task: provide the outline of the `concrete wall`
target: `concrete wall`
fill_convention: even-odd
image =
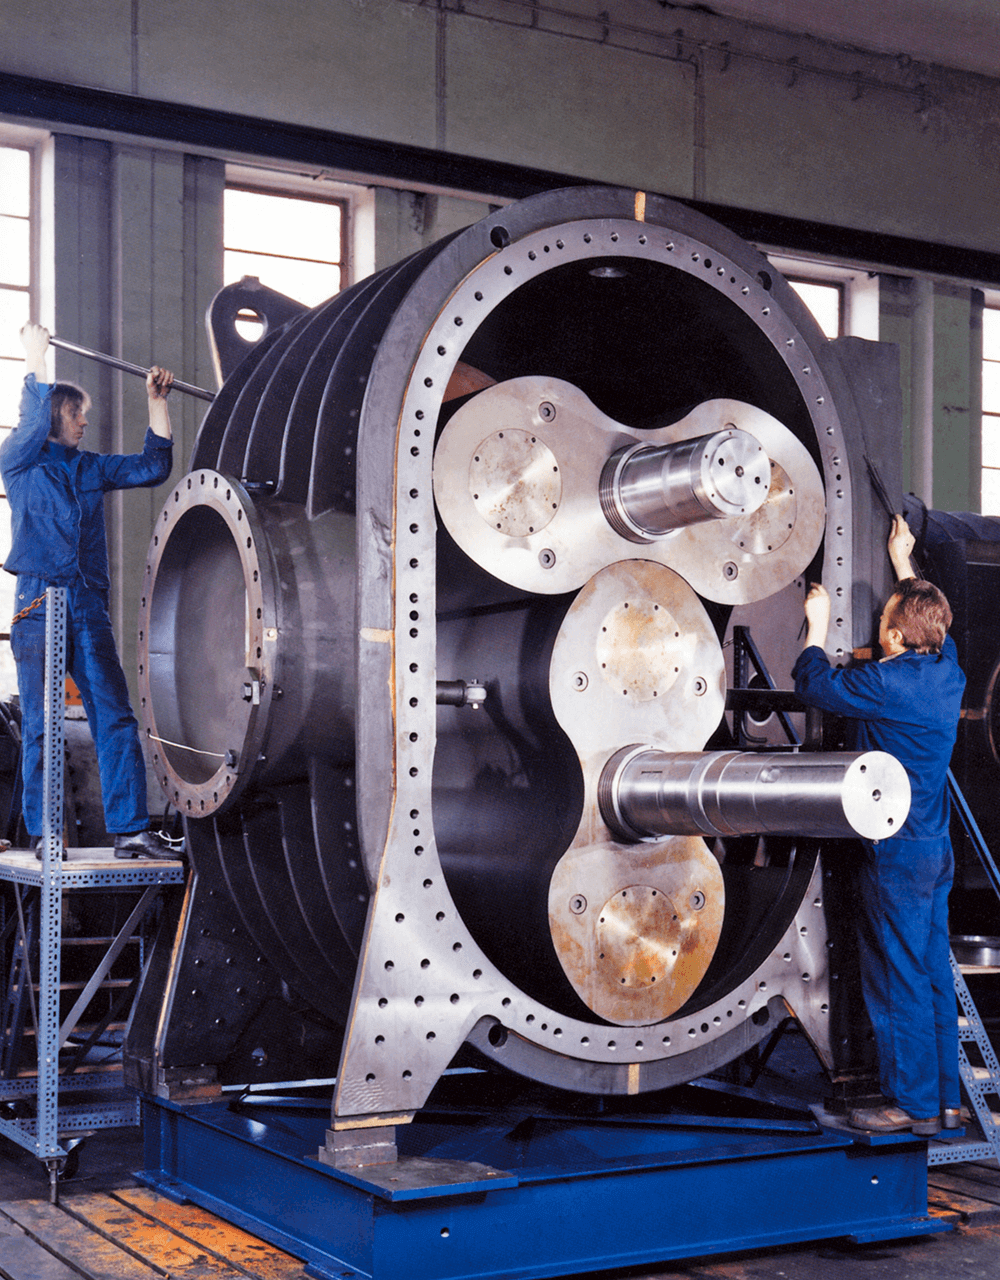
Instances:
[[[645,0],[560,0],[558,5],[530,0],[285,0],[155,0],[5,0],[0,10],[0,72],[519,165],[827,225],[831,254],[837,251],[837,227],[995,254],[1000,82],[895,57],[864,53]],[[213,385],[202,316],[221,280],[221,204],[228,142],[224,129],[185,149],[96,127],[68,130],[54,119],[55,145],[55,323],[66,336],[141,364],[165,362],[191,383]],[[958,510],[978,507],[978,281],[932,280],[928,287],[896,274],[882,276],[881,336],[900,345],[905,413],[933,427],[931,486],[926,453],[906,435],[903,480],[933,506]],[[486,213],[491,192],[396,189],[377,182],[368,222],[375,246],[367,258],[380,268]],[[112,555],[120,562],[113,608],[128,671],[133,666],[135,611],[148,537],[165,490],[113,499],[109,514]],[[141,383],[60,355],[58,373],[93,387],[101,449],[132,448],[140,441],[146,413]],[[176,477],[185,467],[204,406],[178,395],[170,402],[178,441]],[[929,246],[922,274],[935,276],[935,250]]]
[[[647,0],[559,0],[559,5],[518,0],[321,0],[214,0],[5,0],[0,21],[0,70],[396,142],[521,163],[679,196],[966,246],[994,248],[1000,83],[899,58],[856,51]]]

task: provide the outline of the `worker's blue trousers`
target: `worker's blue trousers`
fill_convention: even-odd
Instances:
[[[78,687],[96,747],[107,833],[133,833],[149,827],[146,793],[146,770],[134,717],[108,613],[106,595],[80,583],[67,590],[66,667]],[[45,604],[11,626],[11,646],[16,663],[22,720],[22,811],[29,836],[42,834],[42,796],[44,729]],[[26,604],[45,592],[45,583],[22,577],[18,579],[18,596],[27,596]]]
[[[929,1119],[960,1105],[956,992],[949,957],[948,898],[955,866],[948,836],[932,839],[894,838],[866,845],[859,873],[859,952],[863,994],[875,1035],[883,1093],[916,1119]]]

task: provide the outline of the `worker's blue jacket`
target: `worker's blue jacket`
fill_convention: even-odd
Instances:
[[[893,755],[904,767],[911,783],[911,804],[907,820],[898,837],[913,840],[940,837],[948,834],[950,805],[947,790],[947,773],[955,741],[965,682],[953,640],[947,635],[940,654],[920,654],[910,649],[888,660],[868,662],[856,668],[833,668],[823,650],[816,645],[805,648],[792,671],[797,694],[808,704],[852,719],[853,750],[879,750]]]
[[[67,447],[47,439],[51,426],[51,384],[39,384],[31,373],[25,379],[18,423],[0,448],[0,471],[10,505],[12,546],[2,567],[12,574],[32,577],[52,586],[70,586],[81,578],[93,589],[108,591],[109,582],[103,496],[111,490],[155,486],[167,480],[172,467],[172,442],[147,429],[142,453],[127,455],[107,455]]]

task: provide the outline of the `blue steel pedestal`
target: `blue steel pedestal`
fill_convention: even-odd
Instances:
[[[635,1114],[599,1118],[526,1112],[496,1116],[424,1111],[412,1125],[397,1129],[400,1161],[350,1172],[332,1169],[314,1158],[324,1139],[329,1110],[311,1102],[275,1099],[230,1105],[224,1101],[187,1109],[159,1099],[144,1099],[145,1169],[139,1178],[174,1199],[188,1199],[305,1260],[312,1274],[343,1280],[450,1280],[539,1278],[836,1237],[862,1243],[921,1235],[950,1229],[927,1214],[927,1147],[910,1133],[870,1138],[816,1122],[808,1111],[788,1119]]]

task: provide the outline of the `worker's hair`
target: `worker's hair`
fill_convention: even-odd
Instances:
[[[64,405],[69,405],[74,409],[82,409],[85,413],[90,404],[90,398],[84,390],[75,384],[67,382],[56,382],[53,386],[50,401],[50,433],[58,433],[62,424],[62,409]]]
[[[952,620],[952,612],[945,596],[935,585],[923,579],[909,578],[899,582],[893,595],[887,624],[901,632],[901,641],[905,648],[921,653],[939,653]]]

